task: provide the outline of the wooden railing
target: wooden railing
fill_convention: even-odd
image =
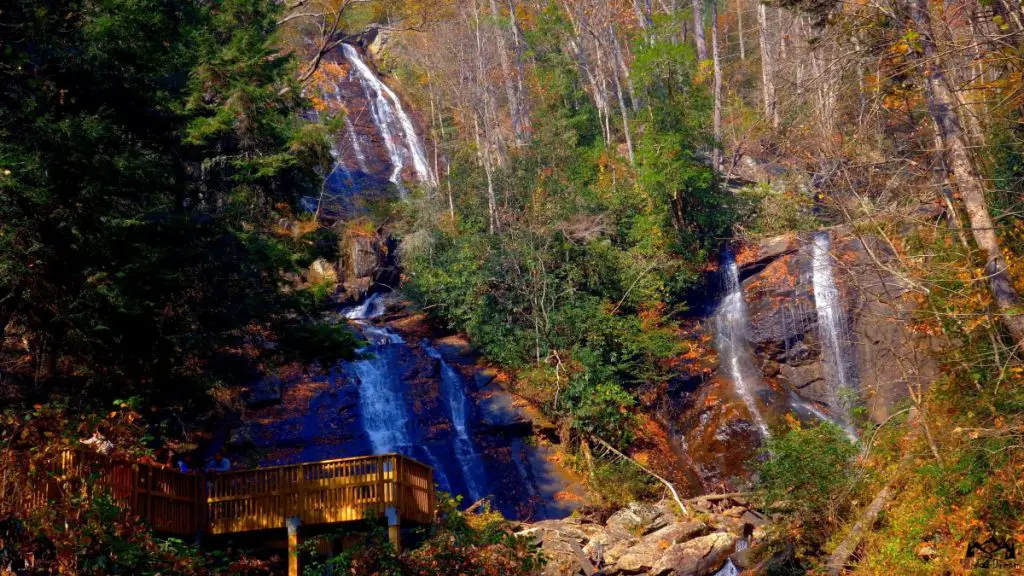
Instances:
[[[429,523],[433,515],[433,470],[423,464],[396,454],[343,459],[224,473],[209,477],[208,496],[208,529],[211,535],[282,527],[288,517],[297,517],[305,524],[325,524],[383,518],[388,508],[394,508],[401,518],[416,523]]]
[[[68,450],[52,465],[47,481],[39,483],[29,496],[29,506],[40,506],[48,500],[61,498],[71,490],[82,490],[90,486],[105,488],[126,512],[143,518],[157,531],[176,535],[223,534],[285,527],[286,518],[297,518],[305,525],[329,524],[382,518],[392,509],[402,521],[425,524],[432,520],[435,508],[433,470],[419,462],[397,454],[360,457],[214,474],[183,473],[155,465],[120,461],[89,452]]]

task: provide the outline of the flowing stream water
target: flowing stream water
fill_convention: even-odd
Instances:
[[[374,454],[397,452],[426,459],[443,477],[442,486],[450,486],[451,471],[445,472],[442,462],[420,438],[416,418],[402,381],[403,371],[398,355],[412,350],[402,337],[388,327],[370,323],[372,319],[382,316],[386,307],[383,298],[378,294],[368,298],[360,304],[342,311],[342,315],[357,326],[370,345],[360,351],[369,357],[350,363],[349,368],[358,380],[361,421]],[[471,406],[465,392],[465,381],[434,347],[421,343],[420,349],[438,365],[443,406],[452,425],[452,433],[446,442],[463,481],[467,498],[471,502],[487,495],[488,488],[486,467],[470,434],[469,417]]]
[[[403,338],[388,327],[373,325],[369,321],[384,314],[387,308],[380,294],[375,294],[364,300],[361,304],[342,310],[342,316],[356,324],[370,345],[360,350],[366,358],[349,363],[349,368],[358,380],[360,414],[362,425],[374,454],[382,454],[396,452],[422,459],[435,469],[435,480],[445,490],[452,490],[451,483],[440,461],[432,452],[430,448],[416,441],[414,417],[404,396],[398,355],[401,347],[406,345]]]
[[[747,337],[747,312],[741,284],[739,280],[738,267],[732,252],[725,252],[722,265],[725,295],[714,315],[717,332],[716,344],[719,352],[720,362],[727,370],[736,391],[746,406],[748,411],[764,437],[769,436],[768,428],[758,406],[756,392],[760,384],[760,373],[754,361]]]
[[[401,173],[410,161],[419,181],[431,185],[435,184],[435,179],[428,165],[424,148],[411,119],[404,109],[397,95],[375,75],[368,65],[364,62],[355,48],[348,44],[343,44],[344,55],[351,65],[353,73],[362,87],[368,101],[372,118],[387,150],[392,168],[391,182],[401,187]]]
[[[812,276],[815,303],[818,320],[818,329],[825,369],[825,373],[828,389],[829,404],[834,412],[834,418],[853,440],[857,437],[850,421],[850,410],[849,401],[852,391],[849,357],[846,351],[851,345],[842,301],[834,280],[831,253],[831,240],[828,232],[819,232],[813,237]]]
[[[423,347],[427,354],[439,362],[442,381],[442,389],[448,404],[450,417],[455,431],[454,446],[455,454],[463,473],[471,500],[475,501],[486,494],[480,480],[486,477],[485,466],[469,434],[467,420],[468,400],[465,395],[463,378],[448,364],[436,349],[429,347]]]

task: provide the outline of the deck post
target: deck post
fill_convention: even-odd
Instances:
[[[286,527],[288,535],[288,576],[299,576],[300,572],[299,561],[299,551],[298,547],[299,543],[299,527],[301,524],[300,518],[292,516],[286,519]]]
[[[388,506],[385,511],[388,523],[388,539],[394,548],[396,553],[401,553],[401,521],[399,512],[397,508],[393,506]]]

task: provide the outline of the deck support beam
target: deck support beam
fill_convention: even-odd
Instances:
[[[300,576],[299,555],[299,527],[301,523],[300,519],[296,517],[290,517],[286,519],[286,526],[288,538],[288,576]]]
[[[401,552],[401,521],[398,509],[394,507],[387,507],[385,511],[388,523],[388,537],[397,554]]]

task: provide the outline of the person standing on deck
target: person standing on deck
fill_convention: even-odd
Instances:
[[[207,465],[206,472],[211,473],[221,473],[230,471],[231,467],[231,462],[219,451],[214,454],[213,458]]]

